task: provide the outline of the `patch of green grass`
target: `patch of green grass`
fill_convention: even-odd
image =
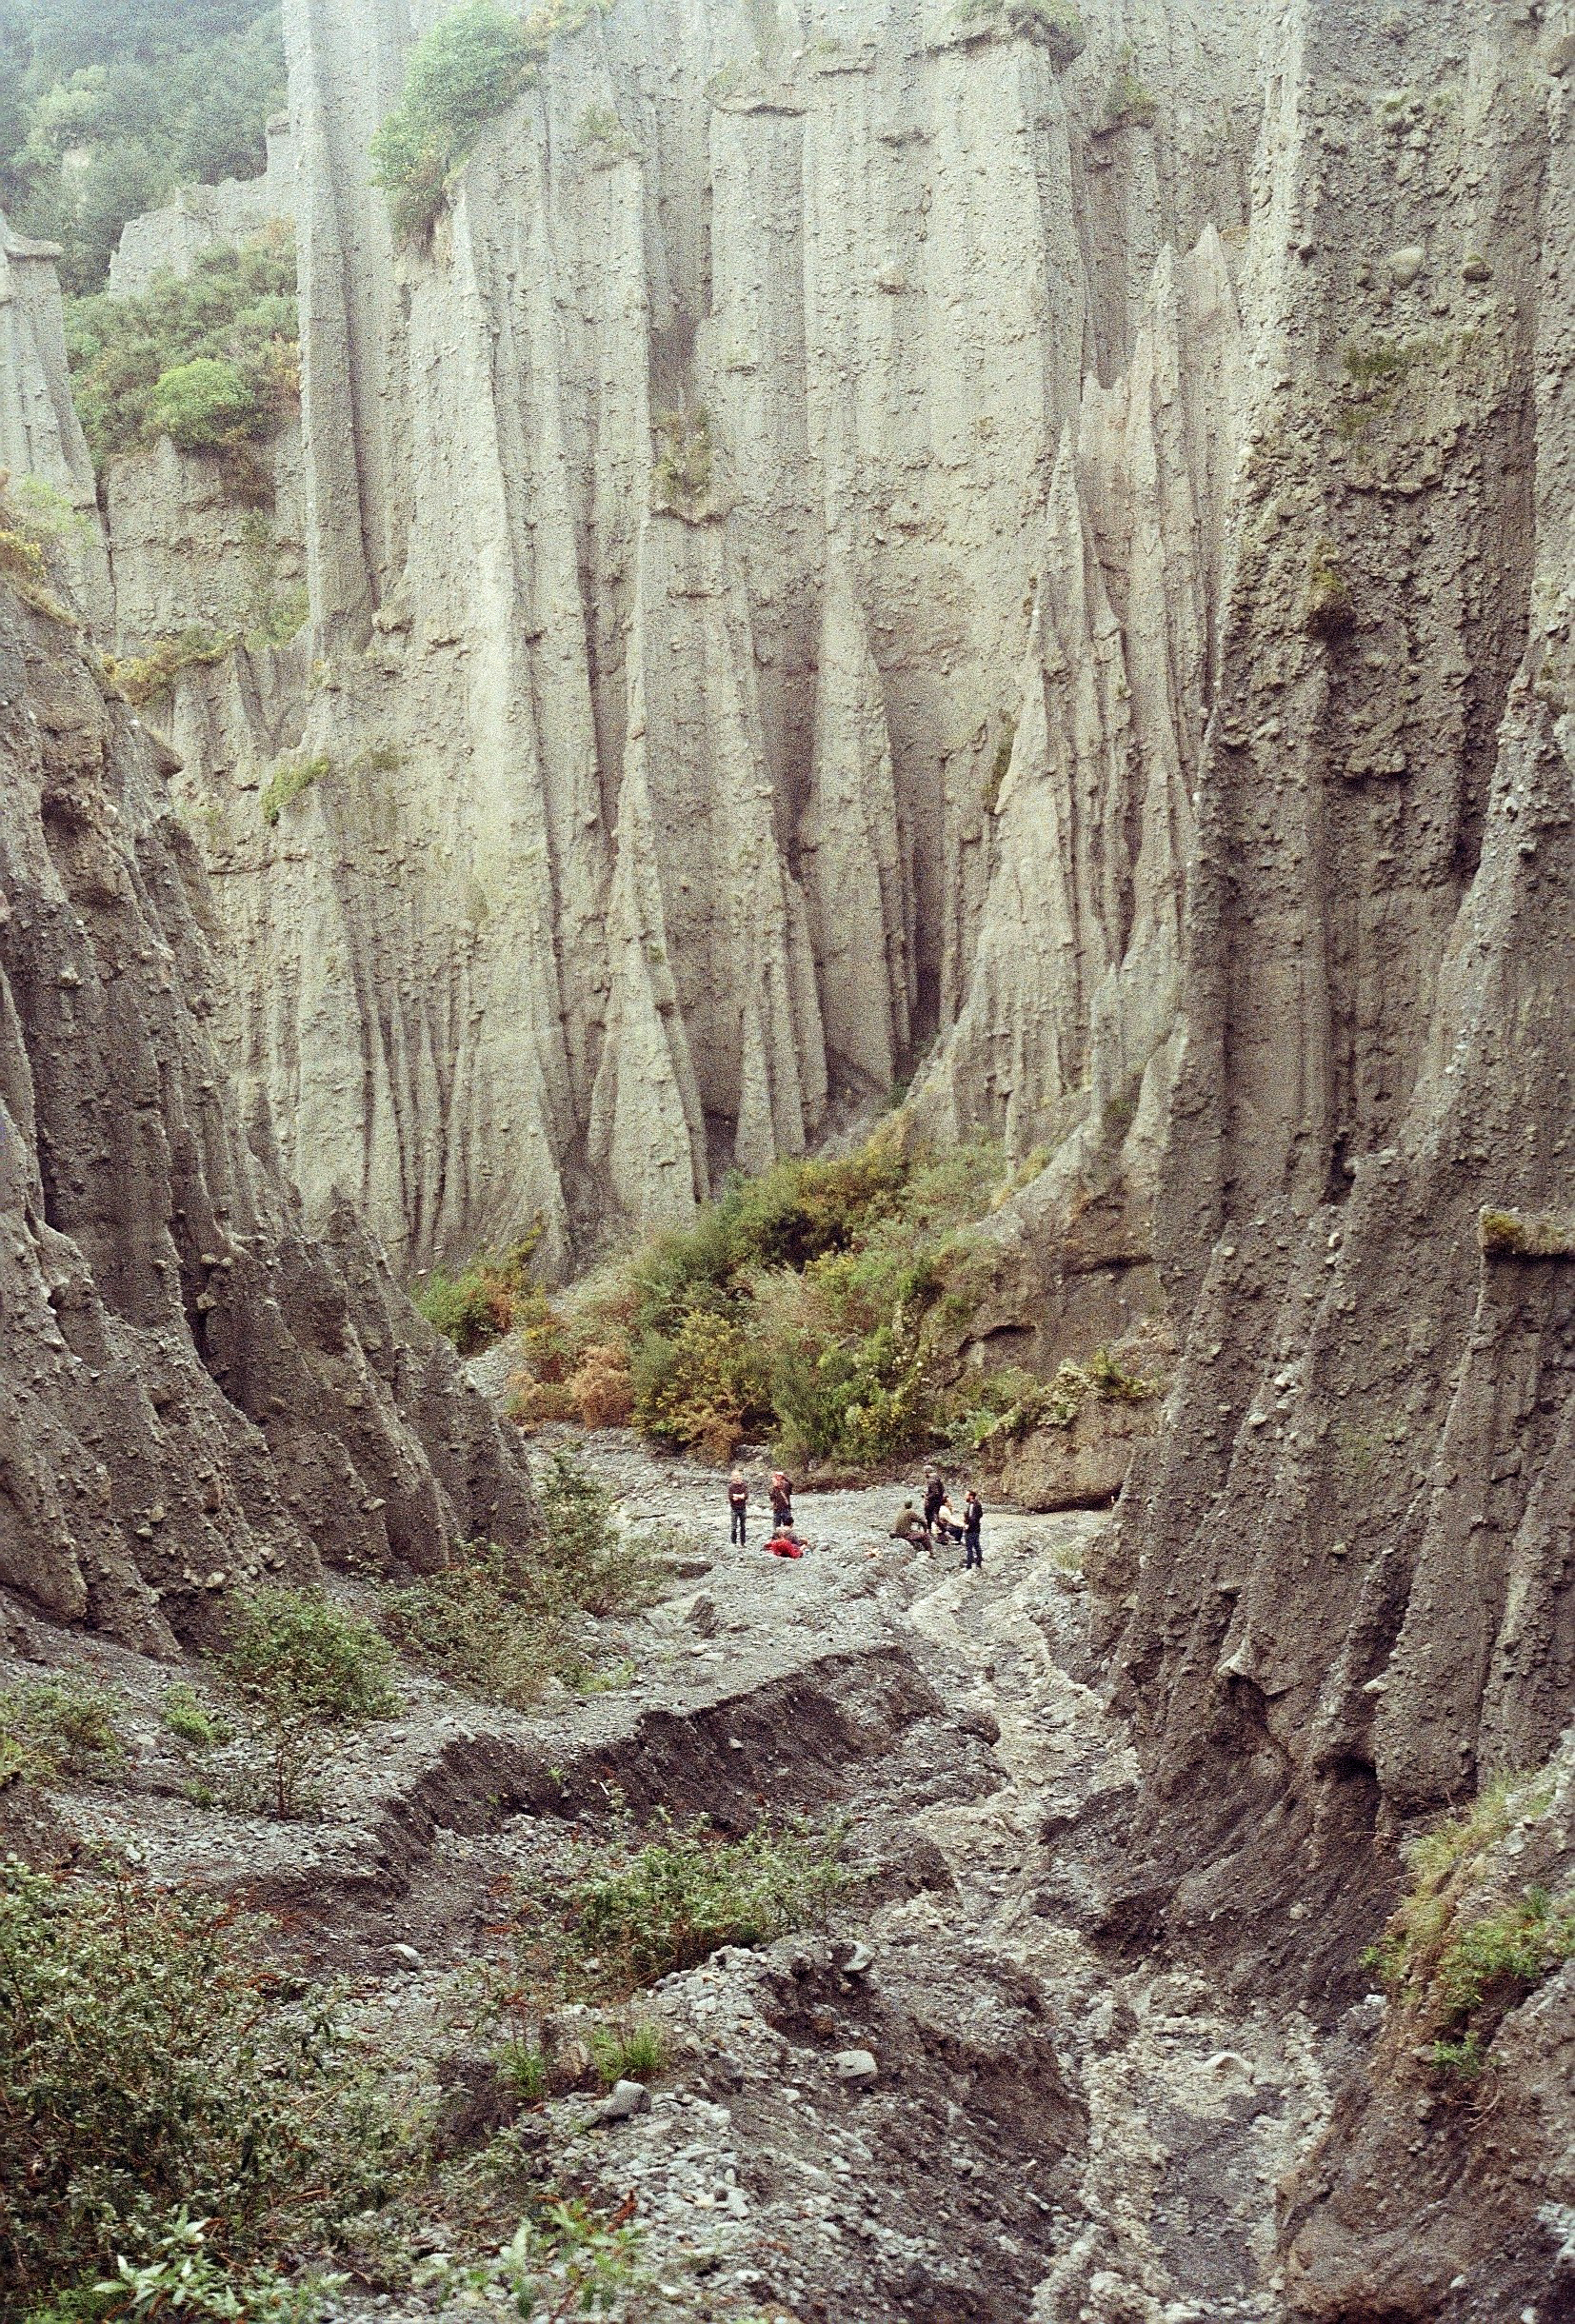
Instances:
[[[178,1680],[167,1688],[160,1704],[160,1716],[165,1728],[179,1739],[199,1750],[209,1750],[229,1738],[228,1724],[203,1699],[189,1684]]]
[[[1485,1911],[1471,1909],[1499,1847],[1516,1823],[1533,1821],[1548,1808],[1552,1792],[1535,1778],[1523,1775],[1502,1778],[1485,1789],[1468,1812],[1446,1819],[1409,1845],[1406,1856],[1414,1879],[1377,1941],[1362,1957],[1432,2042],[1432,2060],[1442,2071],[1469,2081],[1480,2072],[1500,2017],[1575,1954],[1575,1887],[1558,1897],[1534,1884]]]
[[[1098,1348],[1082,1363],[1066,1359],[1050,1381],[1016,1366],[987,1377],[972,1392],[961,1390],[947,1428],[947,1441],[955,1459],[966,1461],[973,1456],[998,1457],[1007,1445],[1043,1428],[1070,1429],[1089,1399],[1134,1404],[1150,1400],[1164,1393],[1165,1380],[1129,1372],[1106,1348]]]
[[[171,692],[180,674],[187,668],[214,665],[231,654],[238,641],[236,635],[193,625],[175,635],[153,640],[144,654],[105,659],[107,680],[135,707]]]
[[[1310,565],[1304,608],[1304,623],[1309,633],[1326,638],[1341,635],[1355,626],[1356,616],[1355,603],[1350,585],[1341,568],[1331,544],[1322,541],[1314,551]]]
[[[1110,134],[1126,128],[1153,129],[1160,116],[1160,104],[1139,78],[1135,69],[1135,51],[1128,46],[1123,52],[1108,87],[1098,125],[1098,134]]]
[[[276,826],[286,807],[312,785],[332,773],[332,761],[326,754],[306,759],[297,759],[280,763],[261,792],[260,804],[263,819],[269,827]]]
[[[588,155],[595,168],[610,168],[622,159],[639,156],[640,149],[628,132],[612,109],[605,104],[590,104],[584,109],[576,125],[575,148]]]
[[[270,1588],[240,1601],[233,1613],[229,1639],[215,1659],[269,1761],[274,1813],[282,1818],[302,1813],[309,1800],[309,1778],[330,1735],[394,1715],[400,1704],[389,1678],[391,1656],[380,1632],[313,1592]]]
[[[76,2316],[92,2313],[90,2285],[109,2280],[119,2302],[96,2314],[178,2313],[176,2300],[134,2306],[122,2269],[157,2271],[191,2241],[191,2220],[203,2221],[201,2255],[239,2285],[272,2259],[317,2244],[338,2220],[380,2198],[402,2155],[399,2136],[336,2025],[327,1996],[295,1989],[269,1964],[260,1930],[226,1902],[118,1878],[102,1881],[34,1874],[13,1861],[0,1867],[0,2302],[13,2315],[70,2299]]]
[[[1497,1259],[1575,1259],[1575,1217],[1569,1214],[1531,1213],[1485,1207],[1479,1214],[1479,1242],[1485,1257]]]

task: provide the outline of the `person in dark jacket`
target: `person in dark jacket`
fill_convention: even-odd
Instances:
[[[791,1507],[792,1492],[791,1481],[781,1469],[772,1471],[770,1482],[769,1497],[774,1527],[779,1534],[790,1532],[792,1513]]]
[[[965,1570],[982,1569],[982,1525],[984,1514],[984,1505],[978,1492],[970,1487],[965,1499],[963,1517],[963,1537],[965,1547]]]
[[[735,1468],[728,1480],[728,1497],[730,1514],[730,1544],[744,1545],[746,1540],[746,1522],[748,1496],[747,1483],[742,1473]]]
[[[933,1530],[937,1516],[947,1500],[947,1492],[944,1480],[934,1469],[927,1469],[923,1501],[923,1514],[927,1530]]]

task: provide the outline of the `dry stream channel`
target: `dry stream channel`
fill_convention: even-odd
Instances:
[[[638,1817],[660,1806],[742,1832],[765,1810],[845,1818],[859,1879],[822,1927],[666,1978],[642,2004],[666,2029],[670,2060],[639,2112],[610,2120],[593,2090],[549,2098],[517,2132],[557,2180],[639,2219],[650,2289],[633,2314],[751,2319],[1116,2319],[1154,2324],[1279,2313],[1273,2249],[1276,2183],[1326,2115],[1329,2076],[1372,2029],[1361,2009],[1336,2030],[1232,2003],[1197,1969],[1124,1957],[1096,1942],[1100,1831],[1118,1835],[1131,1756],[1098,1695],[1073,1679],[1086,1620],[1081,1559],[1105,1516],[989,1516],[983,1574],[963,1573],[960,1550],[916,1551],[887,1537],[900,1494],[888,1487],[801,1497],[802,1562],[769,1559],[758,1515],[747,1548],[731,1549],[717,1474],[654,1459],[621,1432],[579,1440],[630,1527],[660,1532],[671,1578],[655,1606],[604,1626],[627,1684],[583,1697],[561,1690],[529,1718],[490,1710],[418,1678],[404,1720],[370,1732],[335,1758],[320,1822],[293,1825],[196,1811],[157,1789],[98,1796],[104,1836],[135,1845],[151,1872],[237,1888],[273,1913],[306,1959],[350,1978],[365,2017],[446,2091],[466,2136],[489,2129],[484,2054],[457,2062],[444,2028],[513,1877],[596,1835],[619,1794]],[[423,2316],[455,2304],[437,2266],[419,2294],[340,2294],[344,2315]],[[110,1652],[111,1675],[132,1689],[136,1659]]]

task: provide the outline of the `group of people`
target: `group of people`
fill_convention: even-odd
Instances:
[[[936,1469],[927,1468],[921,1512],[910,1500],[905,1503],[892,1528],[892,1537],[931,1547],[938,1539],[942,1543],[961,1541],[965,1548],[965,1570],[982,1569],[982,1527],[985,1511],[982,1499],[971,1483],[965,1494],[960,1521],[953,1510],[946,1481]]]
[[[960,1520],[953,1512],[945,1480],[935,1468],[926,1468],[922,1513],[908,1500],[891,1529],[891,1537],[933,1547],[935,1541],[964,1543],[966,1570],[982,1569],[982,1527],[985,1511],[980,1495],[970,1484],[965,1496]],[[792,1526],[792,1481],[782,1469],[773,1469],[768,1484],[772,1532],[765,1546],[774,1556],[794,1559],[804,1555],[805,1544]],[[749,1490],[742,1470],[732,1470],[728,1486],[731,1545],[746,1545]]]
[[[782,1469],[772,1470],[769,1484],[769,1500],[771,1512],[771,1534],[766,1544],[768,1551],[782,1558],[796,1559],[804,1555],[805,1544],[793,1530],[791,1480]],[[735,1468],[729,1477],[728,1494],[730,1516],[730,1543],[745,1545],[749,1489],[742,1472]]]

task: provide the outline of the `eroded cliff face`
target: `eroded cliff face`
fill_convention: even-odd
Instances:
[[[263,1108],[244,1118],[214,1046],[213,898],[190,841],[169,808],[169,763],[95,677],[70,625],[23,607],[0,591],[0,1586],[54,1621],[86,1623],[157,1653],[210,1631],[225,1591],[266,1577],[309,1580],[326,1561],[365,1570],[430,1570],[462,1537],[528,1537],[536,1525],[525,1467],[440,1341],[410,1310],[360,1223],[343,1209],[309,1237]]]
[[[578,1231],[684,1219],[724,1168],[791,1152],[933,1058],[919,1101],[938,1123],[999,1133],[1020,1160],[1078,1136],[1067,1168],[1119,1179],[1142,1224],[1171,1060],[1184,872],[1228,552],[1226,515],[1246,393],[1240,307],[1252,167],[1281,68],[1277,11],[1264,4],[1200,26],[1164,0],[1092,11],[1081,59],[1027,19],[939,7],[771,13],[628,0],[555,46],[537,88],[484,133],[427,248],[396,249],[366,152],[427,13],[381,0],[307,0],[289,13],[305,366],[302,472],[311,651],[249,654],[183,678],[169,718],[189,810],[228,898],[234,1068],[269,1093],[310,1208],[352,1193],[408,1264],[508,1232],[539,1210],[561,1260]],[[169,487],[122,496],[131,645],[169,620],[138,546]],[[257,795],[289,754],[325,769],[271,828]]]

